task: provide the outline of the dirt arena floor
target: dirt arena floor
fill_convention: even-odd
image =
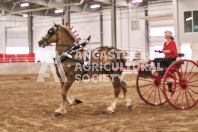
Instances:
[[[124,79],[128,85],[128,93],[132,100],[134,106],[132,111],[129,111],[125,106],[123,98],[123,94],[120,95],[116,110],[114,114],[110,114],[106,113],[106,108],[109,106],[113,99],[113,88],[111,82],[99,83],[90,82],[86,83],[74,83],[69,93],[69,97],[73,97],[81,100],[84,102],[78,105],[67,107],[67,114],[57,117],[53,117],[52,115],[55,109],[59,108],[61,100],[59,83],[55,82],[53,76],[49,78],[45,78],[46,83],[40,83],[36,82],[38,74],[24,74],[22,75],[0,75],[0,132],[59,132],[63,131],[66,132],[75,131],[82,132],[86,131],[95,132],[100,131],[104,132],[108,131],[112,132],[113,131],[123,132],[146,131],[151,132],[155,131],[159,132],[168,131],[172,132],[175,131],[198,131],[198,104],[194,107],[188,110],[177,110],[167,103],[161,106],[151,106],[144,103],[139,96],[136,89],[136,75],[125,75]]]

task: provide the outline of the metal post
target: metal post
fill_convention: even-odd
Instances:
[[[65,11],[64,20],[62,22],[63,25],[65,25],[65,22],[68,22],[68,26],[70,27],[70,21],[71,23],[70,18],[70,6],[66,6],[68,7],[65,7]],[[66,4],[69,4],[70,2],[70,0],[68,0]]]
[[[173,0],[173,16],[174,22],[175,34],[175,38],[174,39],[176,43],[178,51],[179,53],[181,50],[181,44],[179,40],[179,21],[178,8],[179,10],[178,5],[178,0]]]
[[[103,46],[103,14],[101,12],[100,17],[100,46]]]
[[[112,40],[112,46],[116,48],[117,46],[116,31],[116,0],[112,0],[111,3],[112,1],[111,12],[111,26]]]
[[[150,54],[150,52],[149,47],[150,49],[149,42],[149,21],[147,20],[145,20],[145,39],[146,37],[145,42],[146,40],[145,45],[145,50],[147,58],[145,59],[148,59]],[[148,3],[146,3],[145,16],[148,16],[148,7],[147,9]]]
[[[123,42],[122,44],[123,40],[122,25],[122,8],[120,8],[120,31],[121,29],[120,33],[121,32],[120,36],[121,42],[121,50],[123,47]]]
[[[6,54],[7,42],[7,33],[8,27],[5,27],[5,49],[4,53]]]
[[[29,49],[29,53],[33,53],[33,18],[32,13],[29,13],[28,18],[28,43]]]
[[[130,42],[131,38],[131,8],[132,7],[128,6],[128,48],[129,52],[131,52],[131,40]],[[131,53],[129,53],[129,54],[130,54]]]

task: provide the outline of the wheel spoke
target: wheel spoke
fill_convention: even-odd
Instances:
[[[182,94],[181,103],[181,108],[183,105],[183,100],[184,90],[182,90]]]
[[[153,88],[154,84],[153,83],[152,87],[151,87],[145,91],[142,95],[146,94],[147,92]]]
[[[193,87],[198,87],[198,85],[187,85]]]
[[[187,91],[193,101],[196,102],[190,93],[188,89],[187,90]]]
[[[158,89],[160,89],[162,93],[164,93],[162,89],[163,89],[160,85],[160,88]]]
[[[181,89],[174,103],[174,105],[175,105],[181,93],[182,89]]]
[[[173,76],[171,76],[172,78],[173,79],[177,81],[179,81],[172,72],[171,74],[170,71],[167,72]]]
[[[188,65],[188,60],[187,62],[185,73],[184,78],[185,80],[186,78],[187,69]]]
[[[195,93],[198,94],[198,92],[195,91],[189,87],[187,88],[189,89]]]
[[[179,82],[171,81],[165,81],[168,82],[164,84],[170,83],[175,84],[179,84]]]
[[[156,88],[154,88],[155,90],[154,101],[155,104],[156,92],[157,92]],[[158,89],[158,88],[157,87],[157,89]]]
[[[183,74],[182,65],[180,69],[181,69],[181,79],[185,79],[183,78]]]
[[[191,80],[192,78],[198,74],[198,72],[195,73],[195,74],[190,77],[187,81]]]
[[[185,94],[188,107],[189,107],[189,103],[186,91],[185,89]]]
[[[161,104],[161,98],[159,89],[161,88],[158,88],[158,93],[160,102]]]
[[[139,86],[139,88],[145,87],[153,84],[154,83],[150,83],[142,86]]]
[[[155,88],[153,88],[153,89],[149,95],[147,99],[147,101],[150,99],[151,95],[153,92]]]
[[[190,74],[192,71],[195,65],[194,64],[187,76],[186,79],[190,76]]]
[[[198,80],[194,80],[189,82],[187,83],[190,83],[197,82]]]
[[[177,85],[175,89],[178,88],[175,92],[178,92],[181,88],[182,87],[178,85],[178,87]]]

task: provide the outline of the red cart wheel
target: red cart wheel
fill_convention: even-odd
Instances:
[[[164,77],[164,84],[163,82],[164,93],[167,100],[172,106],[178,109],[188,109],[194,106],[198,101],[198,65],[194,62],[190,60],[181,60],[174,62],[167,70]],[[174,85],[172,88],[167,85],[168,83]]]
[[[163,80],[161,76],[161,78],[153,78],[149,76],[145,77],[140,74],[140,70],[137,77],[137,80],[136,85],[138,93],[142,100],[148,104],[156,106],[161,105],[165,103],[166,103],[166,98],[164,97],[162,84]]]

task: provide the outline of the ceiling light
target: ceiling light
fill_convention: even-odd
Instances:
[[[91,5],[90,8],[100,8],[100,4],[93,4],[95,5]]]
[[[24,19],[25,18],[28,17],[28,14],[23,14]]]
[[[143,0],[132,0],[132,3],[138,3],[143,2]]]
[[[19,6],[24,7],[30,6],[29,5],[29,3],[23,3]]]
[[[63,13],[63,10],[59,9],[55,10],[55,13]]]

